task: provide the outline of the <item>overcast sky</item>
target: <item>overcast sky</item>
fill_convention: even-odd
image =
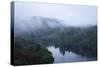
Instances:
[[[54,4],[39,3],[23,2],[15,2],[15,20],[19,18],[20,19],[29,19],[33,16],[39,16],[52,18],[56,18],[64,21],[62,22],[66,25],[78,26],[85,25],[95,25],[97,21],[97,7],[95,6],[84,6],[80,5],[82,6],[78,5],[70,5]]]

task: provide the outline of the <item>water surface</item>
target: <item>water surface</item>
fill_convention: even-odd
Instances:
[[[74,62],[87,61],[94,60],[94,58],[88,58],[84,56],[82,56],[70,51],[69,53],[69,51],[65,51],[64,53],[59,50],[61,49],[57,48],[53,47],[55,46],[51,46],[47,48],[49,49],[47,50],[51,51],[54,58],[54,63],[59,63],[70,62]]]

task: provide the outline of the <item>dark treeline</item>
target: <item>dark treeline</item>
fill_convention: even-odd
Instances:
[[[14,51],[14,65],[24,65],[39,64],[44,64],[53,63],[54,59],[51,52],[49,51],[47,50],[49,49],[45,49],[47,48],[39,44],[34,42],[30,37],[30,39],[26,39],[26,36],[25,38],[17,37],[19,38],[15,38]]]

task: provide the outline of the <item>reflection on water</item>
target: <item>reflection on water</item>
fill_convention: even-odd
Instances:
[[[72,62],[85,61],[93,60],[93,58],[90,58],[84,57],[75,53],[70,51],[69,53],[69,51],[65,51],[64,54],[61,52],[59,48],[56,48],[52,46],[48,47],[47,47],[49,51],[51,51],[53,55],[54,59],[54,63],[61,63],[68,62]]]

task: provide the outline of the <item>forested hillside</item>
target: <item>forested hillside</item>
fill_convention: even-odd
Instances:
[[[82,56],[89,57],[91,57],[96,58],[97,56],[97,27],[96,25],[83,27],[66,26],[61,23],[62,21],[52,18],[37,17],[33,17],[31,21],[31,24],[30,22],[25,26],[24,24],[20,25],[16,24],[14,28],[14,32],[15,36],[14,34],[15,39],[14,50],[15,53],[14,54],[15,57],[14,58],[15,62],[13,62],[17,65],[28,64],[40,64],[53,63],[54,59],[51,52],[49,51],[48,51],[47,47],[50,46],[54,46],[55,48],[59,48],[60,51],[64,56],[65,52],[66,51],[73,52]],[[36,22],[36,26],[35,24]]]

